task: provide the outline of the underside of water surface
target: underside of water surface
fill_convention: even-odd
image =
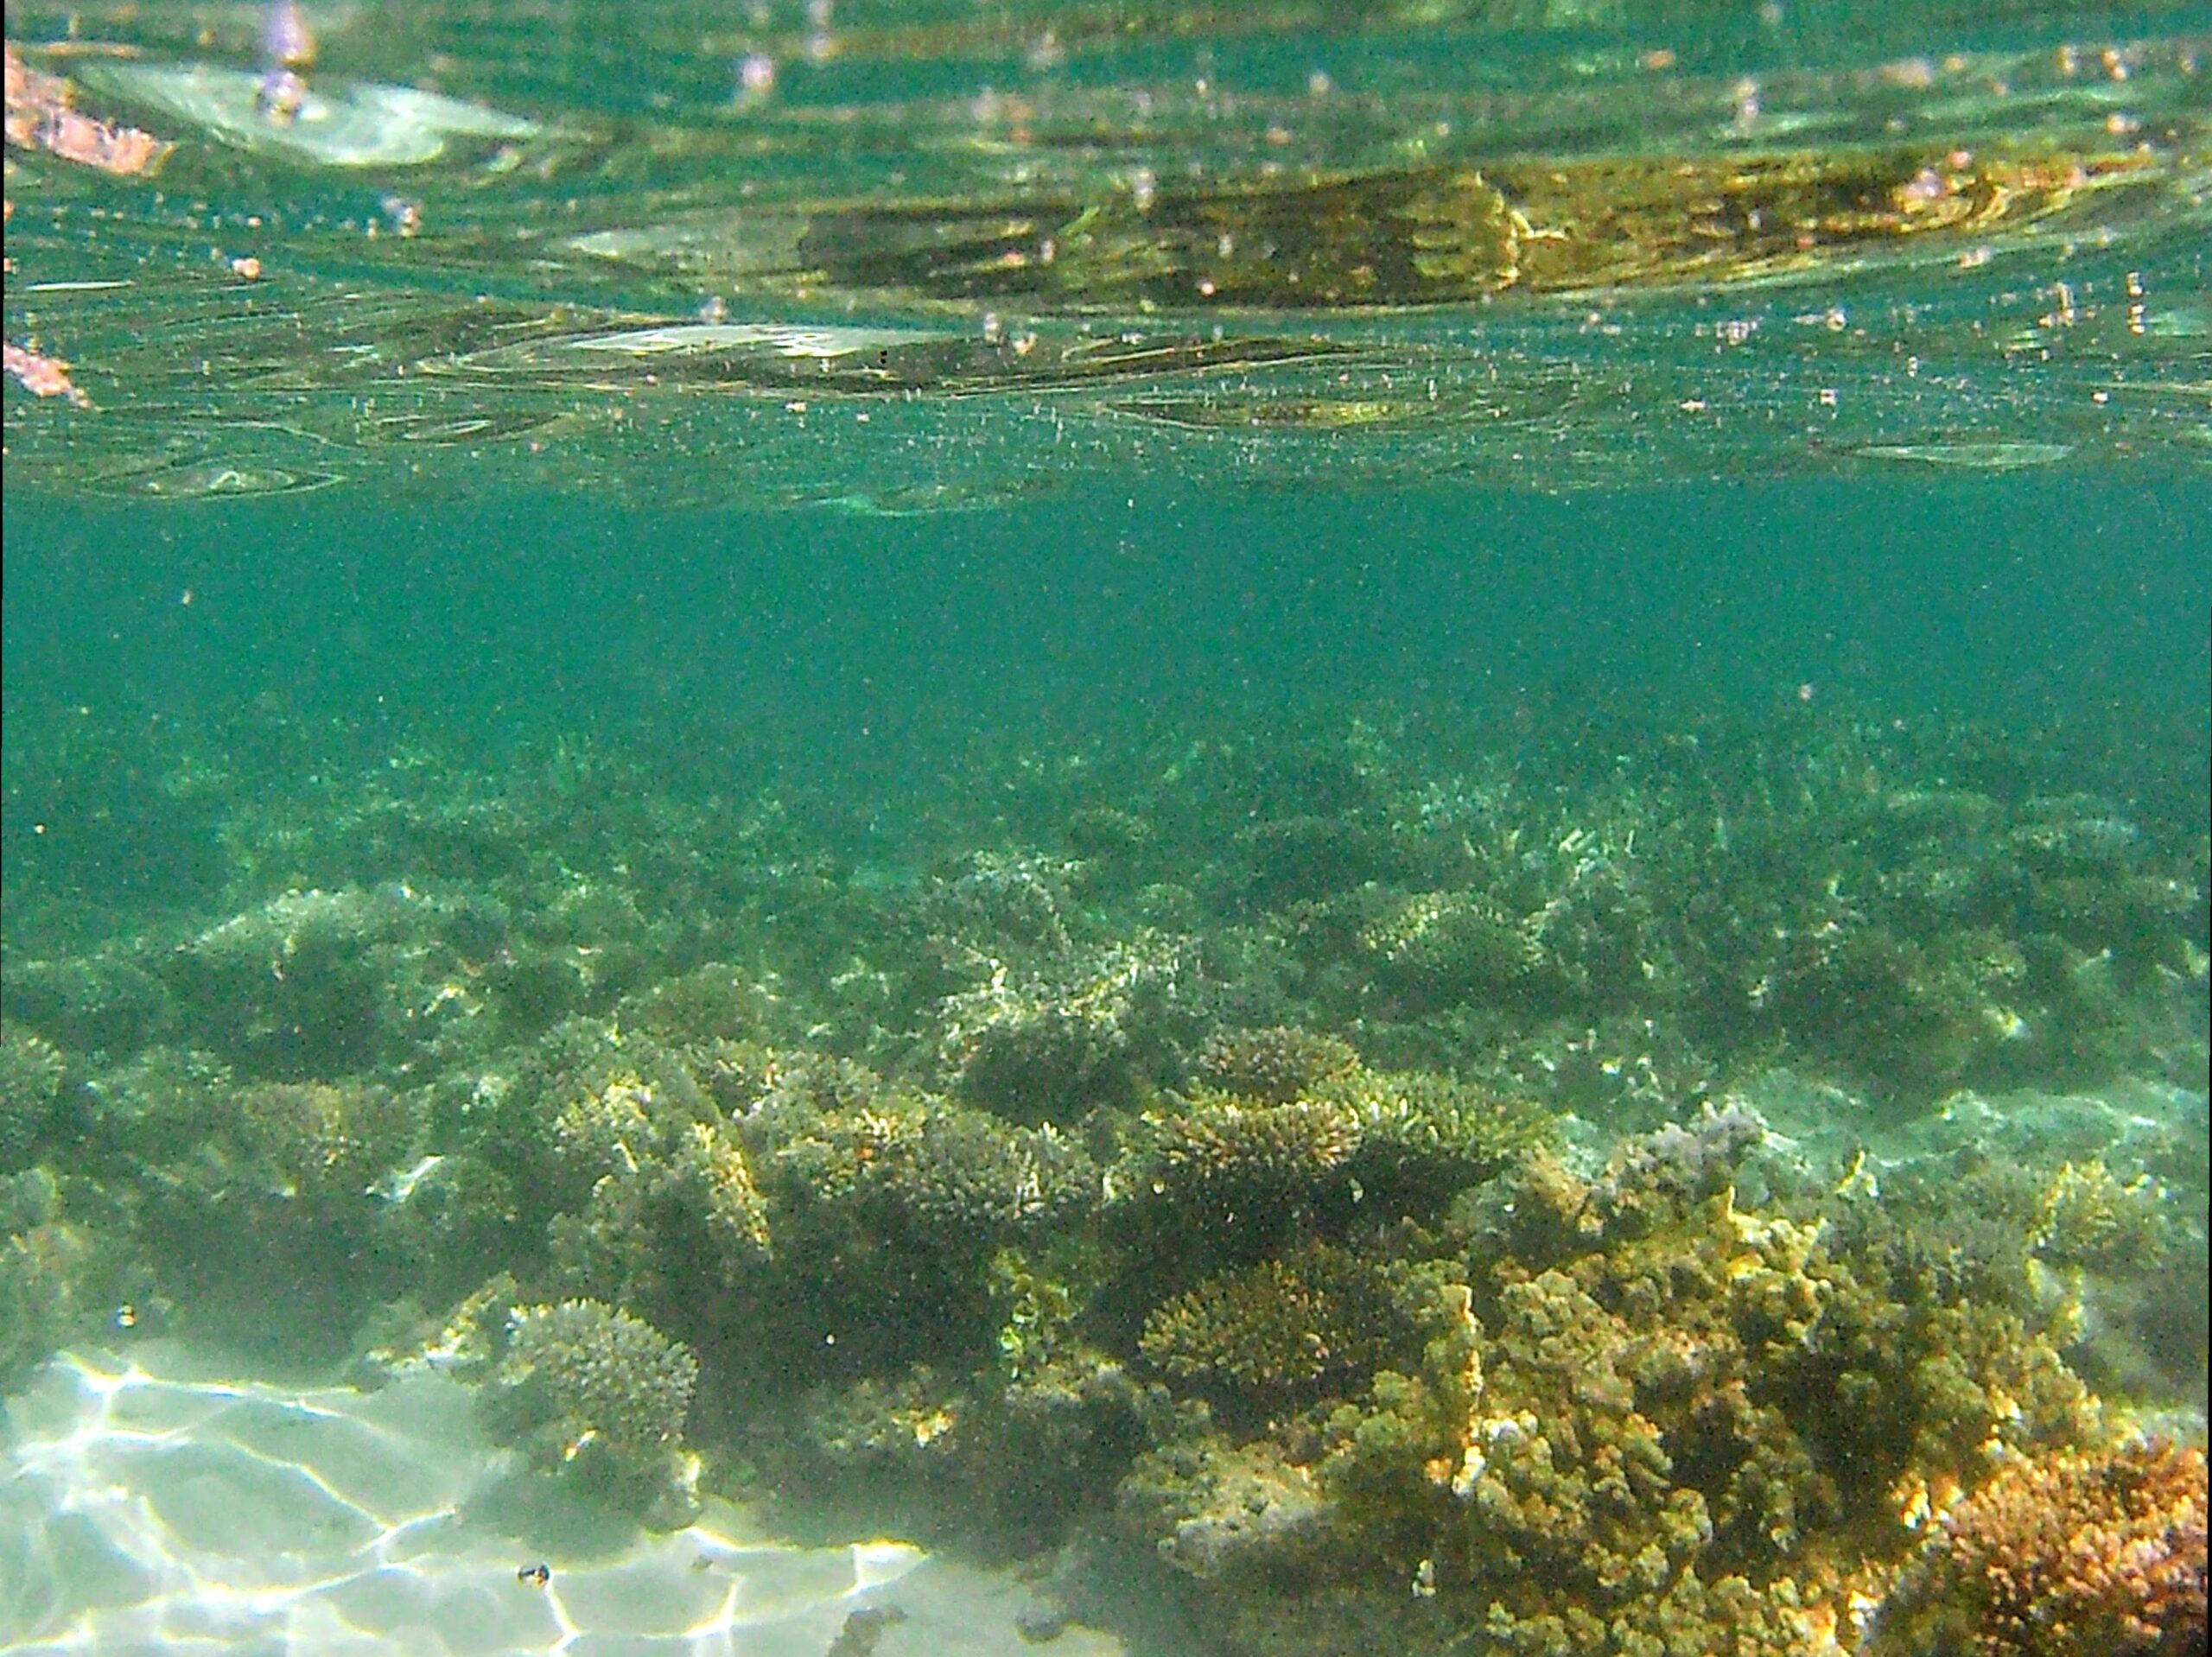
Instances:
[[[9,405],[7,444],[17,486],[170,499],[404,481],[418,498],[466,490],[482,473],[615,498],[925,510],[1024,499],[1083,475],[1160,467],[1222,484],[1291,484],[1319,467],[1346,488],[1436,479],[1551,489],[1682,478],[2130,463],[2200,473],[2205,462],[2206,119],[2196,37],[2182,31],[2109,39],[1897,12],[1887,55],[1818,8],[1751,31],[1658,5],[1549,16],[1491,5],[1325,20],[1296,5],[1202,15],[841,9],[817,32],[772,9],[709,26],[681,7],[634,7],[616,46],[567,9],[537,26],[461,8],[345,8],[314,23],[320,57],[285,119],[271,118],[253,9],[67,10],[12,10],[10,340],[62,362],[86,407]]]

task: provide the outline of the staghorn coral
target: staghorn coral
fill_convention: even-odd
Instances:
[[[1288,1027],[1222,1031],[1209,1038],[1196,1063],[1198,1076],[1209,1089],[1266,1104],[1288,1103],[1321,1085],[1354,1075],[1361,1067],[1357,1052],[1341,1038]]]
[[[679,1324],[696,1321],[695,1305],[702,1281],[729,1290],[770,1255],[771,1236],[766,1207],[743,1149],[713,1123],[692,1122],[678,1134],[670,1150],[600,1178],[582,1209],[555,1216],[548,1229],[553,1256],[572,1286],[644,1306]]]
[[[1322,1241],[1309,1241],[1281,1258],[1207,1279],[1154,1311],[1146,1320],[1139,1347],[1150,1364],[1170,1377],[1197,1381],[1234,1406],[1249,1409],[1306,1396],[1322,1386],[1365,1376],[1413,1345],[1414,1327],[1397,1305],[1392,1275],[1383,1266]]]
[[[913,1363],[893,1374],[865,1376],[847,1385],[818,1387],[805,1398],[786,1440],[770,1446],[769,1454],[785,1460],[785,1480],[798,1478],[810,1490],[835,1495],[859,1486],[922,1497],[956,1482],[956,1458],[963,1452],[978,1404],[975,1392],[958,1378],[927,1363]]]
[[[646,1032],[658,1040],[683,1047],[754,1036],[772,1024],[778,1010],[773,993],[746,972],[719,961],[657,983],[625,999],[618,1010],[621,1027]]]
[[[714,1323],[723,1296],[700,1294],[702,1284],[727,1292],[742,1283],[770,1254],[772,1216],[749,1150],[685,1058],[648,1037],[592,1020],[570,1020],[537,1040],[512,1074],[480,1078],[457,1114],[453,1132],[462,1150],[430,1173],[415,1207],[434,1276],[450,1286],[480,1278],[488,1265],[504,1265],[524,1276],[540,1274],[550,1260],[563,1289],[626,1304],[691,1339]],[[704,1044],[703,1057],[748,1067],[728,1076],[732,1088],[750,1087],[772,1063],[764,1050],[734,1043]],[[715,1006],[732,987],[743,1000],[745,986],[718,968],[680,981]]]
[[[1106,1222],[1141,1272],[1176,1265],[1202,1269],[1256,1260],[1298,1224],[1349,1209],[1352,1192],[1347,1165],[1360,1142],[1359,1121],[1351,1107],[1341,1102],[1303,1100],[1276,1105],[1249,1104],[1222,1095],[1198,1094],[1177,1111],[1147,1114],[1140,1133],[1109,1171]]]
[[[1199,1020],[1192,953],[1188,941],[1147,930],[1106,948],[1058,948],[1020,973],[995,957],[984,957],[989,975],[980,986],[944,997],[938,1011],[939,1064],[957,1095],[1014,1121],[1071,1123],[1096,1108],[1131,1105],[1160,1076],[1173,1071]]]
[[[718,1039],[686,1047],[685,1057],[702,1089],[727,1118],[741,1121],[759,1116],[788,1115],[800,1110],[827,1112],[859,1110],[884,1092],[884,1081],[874,1071],[850,1059],[801,1048],[779,1048],[753,1041]]]
[[[2202,1449],[2152,1440],[2100,1451],[2063,1450],[2006,1460],[1985,1483],[1942,1516],[1926,1557],[1910,1568],[1883,1607],[1867,1650],[1875,1657],[2196,1657],[2207,1645],[2207,1471]]]
[[[1079,858],[1124,873],[1137,867],[1159,838],[1157,827],[1141,816],[1109,805],[1079,807],[1070,814],[1064,830],[1069,844]]]
[[[1387,1219],[1433,1216],[1457,1193],[1500,1172],[1528,1151],[1546,1142],[1552,1130],[1544,1114],[1530,1107],[1448,1077],[1426,1074],[1362,1072],[1323,1083],[1313,1091],[1316,1101],[1348,1110],[1357,1130],[1359,1141],[1346,1162],[1364,1207]]]
[[[1050,1127],[1020,1128],[956,1101],[887,1089],[862,1106],[824,1109],[798,1097],[764,1109],[745,1125],[777,1242],[777,1260],[762,1282],[750,1344],[820,1374],[877,1373],[898,1362],[979,1357],[992,1349],[1004,1322],[993,1307],[990,1263],[999,1250],[1043,1235],[1089,1203],[1096,1177],[1084,1150]]]
[[[591,1299],[520,1308],[512,1315],[511,1341],[494,1381],[507,1388],[531,1388],[542,1419],[571,1439],[593,1433],[620,1451],[654,1451],[679,1439],[697,1376],[696,1361],[688,1351],[630,1313]]]
[[[1465,892],[1434,892],[1411,898],[1393,914],[1367,928],[1360,938],[1382,981],[1422,1004],[1441,1006],[1469,999],[1517,998],[1527,995],[1542,965],[1541,948],[1529,919],[1510,912],[1483,893]]]
[[[682,1433],[699,1374],[696,1356],[639,1317],[597,1300],[578,1299],[512,1309],[505,1347],[482,1397],[484,1411],[499,1437],[521,1447],[541,1468],[581,1479],[587,1488],[626,1505],[649,1508],[683,1498],[692,1471],[679,1455]]]
[[[276,1084],[245,1089],[234,1097],[235,1126],[229,1137],[272,1193],[311,1205],[319,1221],[334,1218],[334,1211],[356,1208],[404,1157],[415,1132],[416,1118],[412,1101],[375,1085]]]

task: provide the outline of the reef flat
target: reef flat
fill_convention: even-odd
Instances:
[[[890,815],[774,769],[677,773],[618,745],[565,741],[489,772],[426,752],[294,785],[129,746],[10,741],[10,818],[67,826],[10,860],[0,1101],[0,1371],[32,1391],[11,1453],[31,1475],[79,1429],[37,1427],[138,1387],[55,1349],[183,1338],[344,1376],[349,1403],[290,1402],[286,1420],[367,1415],[428,1384],[517,1482],[643,1527],[635,1559],[666,1563],[719,1498],[760,1503],[796,1533],[906,1536],[1025,1565],[1021,1641],[1074,1647],[1143,1600],[1196,1647],[1255,1657],[1398,1648],[1526,1653],[2184,1653],[2204,1641],[2207,847],[2201,794],[2122,790],[2063,750],[1810,709],[1755,724],[1516,740],[1353,719],[1281,734],[1180,727],[1110,748],[1014,746],[964,757]],[[884,1657],[927,1648],[921,1600],[852,1628]],[[326,1528],[381,1548],[410,1521],[340,1504]],[[841,1578],[781,1652],[842,1640]],[[512,1561],[488,1593],[547,1615]],[[134,789],[163,800],[159,836],[140,835]],[[159,867],[135,892],[100,873]]]

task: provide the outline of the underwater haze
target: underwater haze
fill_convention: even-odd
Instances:
[[[2212,20],[2197,9],[1480,0],[1376,7],[772,0],[747,4],[24,4],[7,10],[6,568],[0,632],[0,1652],[719,1653],[744,1657],[2180,1657],[2205,1650],[2208,1090],[2212,954]]]

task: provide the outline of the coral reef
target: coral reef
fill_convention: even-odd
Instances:
[[[1309,1242],[1277,1259],[1204,1281],[1149,1314],[1138,1344],[1147,1361],[1168,1376],[1213,1384],[1223,1405],[1262,1409],[1310,1394],[1322,1382],[1368,1375],[1408,1348],[1413,1335],[1412,1323],[1396,1308],[1392,1275],[1384,1267],[1326,1243]]]
[[[2153,1440],[2093,1452],[2069,1449],[2010,1459],[1936,1523],[1928,1557],[1914,1564],[1879,1610],[1869,1657],[1973,1654],[1974,1657],[2187,1657],[2207,1648],[2207,1471],[2203,1450]]]
[[[111,1241],[127,1254],[150,1260],[163,1292],[191,1305],[201,1325],[255,1349],[277,1348],[294,1356],[343,1351],[361,1309],[399,1291],[409,1260],[401,1197],[421,1122],[421,1100],[373,1082],[240,1082],[226,1067],[203,1056],[157,1048],[89,1081],[70,1098],[72,1207],[112,1214],[123,1234]]]
[[[1198,1094],[1179,1109],[1147,1114],[1140,1134],[1109,1175],[1110,1194],[1105,1216],[1110,1234],[1154,1275],[1178,1262],[1206,1269],[1256,1259],[1295,1229],[1341,1216],[1353,1202],[1348,1163],[1361,1142],[1357,1114],[1340,1101],[1300,1100],[1281,1104],[1248,1104],[1229,1096]]]
[[[631,1504],[652,1508],[684,1496],[694,1472],[680,1455],[682,1435],[699,1374],[696,1356],[638,1317],[596,1300],[580,1299],[514,1309],[505,1348],[483,1398],[484,1409],[501,1438],[522,1446],[537,1463]]]
[[[939,1008],[941,1065],[958,1096],[1018,1122],[1071,1124],[1096,1108],[1133,1105],[1163,1075],[1172,1071],[1203,1019],[1203,1007],[1193,1003],[1189,948],[1175,938],[1147,931],[1103,950],[1058,950],[1018,977],[995,959],[983,984],[944,998]]]
[[[1278,1449],[1262,1441],[1236,1448],[1209,1438],[1156,1448],[1141,1457],[1119,1489],[1121,1522],[1144,1537],[1154,1539],[1162,1557],[1195,1578],[1233,1582],[1255,1576],[1286,1575],[1324,1540],[1328,1512],[1311,1470],[1290,1462]]]
[[[1361,1067],[1357,1051],[1339,1038],[1278,1025],[1268,1029],[1222,1031],[1211,1037],[1198,1057],[1195,1069],[1202,1083],[1211,1090],[1265,1104],[1287,1104],[1326,1083],[1351,1076]]]
[[[1362,935],[1361,943],[1375,956],[1379,976],[1385,984],[1426,1004],[1442,1006],[1473,997],[1492,1000],[1525,997],[1530,993],[1542,965],[1541,949],[1525,917],[1514,916],[1491,899],[1472,892],[1420,893]]]
[[[1200,1089],[1176,1108],[1146,1113],[1108,1173],[1107,1232],[1127,1256],[1126,1271],[1155,1286],[1260,1258],[1295,1231],[1341,1232],[1362,1218],[1433,1217],[1455,1193],[1497,1172],[1521,1150],[1542,1141],[1546,1130],[1539,1113],[1446,1078],[1354,1070],[1317,1083],[1310,1095],[1274,1104]]]
[[[28,1168],[41,1139],[51,1127],[54,1108],[67,1070],[66,1062],[57,1048],[34,1032],[11,1025],[0,1025],[0,1177]]]
[[[1239,1540],[1240,1571],[1312,1584],[1317,1618],[1382,1630],[1408,1583],[1509,1651],[1628,1653],[1671,1648],[1780,1654],[1808,1649],[1834,1622],[1850,1585],[1835,1574],[1836,1549],[1878,1559],[1908,1546],[1911,1492],[1969,1488],[2013,1457],[2099,1440],[2099,1413],[2050,1345],[2013,1314],[1901,1270],[1875,1250],[1832,1251],[1820,1226],[1737,1206],[1725,1175],[1756,1135],[1756,1126],[1727,1111],[1624,1148],[1603,1180],[1586,1184],[1540,1156],[1496,1206],[1478,1208],[1463,1251],[1393,1279],[1429,1286],[1360,1385],[1341,1379],[1321,1428],[1279,1413],[1246,1418],[1238,1456],[1295,1470],[1316,1498],[1281,1552],[1259,1534]],[[1174,1303],[1146,1332],[1151,1350],[1185,1368],[1200,1337],[1215,1343],[1214,1376],[1245,1362],[1262,1398],[1316,1375],[1296,1343],[1321,1324],[1311,1289],[1274,1296],[1287,1322],[1262,1322],[1236,1298],[1288,1274],[1274,1265]],[[1214,1483],[1201,1470],[1233,1451],[1216,1425],[1179,1451],[1192,1470],[1186,1508],[1158,1495],[1123,1512],[1167,1550]],[[1158,1486],[1176,1458],[1161,1450],[1143,1465],[1142,1479]],[[1228,1343],[1258,1330],[1249,1354]]]
[[[861,1106],[823,1108],[792,1098],[761,1110],[747,1125],[777,1244],[776,1267],[762,1284],[764,1305],[752,1339],[785,1349],[783,1362],[849,1373],[958,1354],[979,1358],[992,1350],[1001,1324],[994,1310],[988,1267],[999,1251],[1043,1233],[1081,1210],[1096,1178],[1084,1150],[1050,1127],[1020,1128],[955,1101],[886,1090]]]
[[[1433,1218],[1456,1195],[1497,1174],[1550,1138],[1553,1127],[1545,1114],[1510,1096],[1502,1096],[1486,1089],[1434,1075],[1365,1072],[1323,1084],[1314,1096],[1347,1109],[1357,1127],[1359,1142],[1345,1161],[1364,1211],[1389,1218]]]
[[[1079,1514],[1110,1505],[1116,1485],[1147,1439],[1160,1406],[1116,1361],[1095,1349],[1071,1344],[1004,1385],[987,1375],[957,1376],[926,1364],[815,1392],[781,1431],[755,1437],[753,1449],[771,1478],[808,1491],[810,1506],[848,1508],[853,1514],[894,1514],[902,1523],[924,1529],[953,1527],[970,1546],[1020,1556],[1033,1554]]]
[[[66,1223],[60,1211],[60,1194],[52,1177],[37,1169],[0,1178],[0,1393],[10,1393],[43,1360],[74,1331],[85,1309],[82,1304],[92,1241],[83,1232]]]
[[[1850,1640],[1853,1608],[1897,1584],[1877,1636],[1900,1649],[2067,1654],[2186,1624],[2190,1451],[2114,1451],[2138,1412],[2183,1421],[2203,1394],[2205,845],[2187,814],[2048,783],[1962,738],[1808,714],[1793,725],[1637,738],[1566,724],[1479,753],[1357,722],[1339,739],[1190,733],[1090,756],[978,755],[970,781],[910,817],[776,784],[698,786],[583,743],[491,780],[423,760],[324,796],[232,799],[208,842],[229,860],[156,921],[100,930],[82,896],[11,911],[0,1058],[0,1372],[17,1372],[120,1303],[306,1359],[412,1344],[480,1382],[486,1412],[534,1462],[637,1513],[683,1510],[689,1400],[711,1480],[1018,1552],[1099,1526],[1172,1571],[1205,1638],[1231,1657],[1465,1647],[1561,1657],[1797,1656]],[[2100,1562],[2049,1562],[2056,1526],[2098,1540]],[[27,946],[14,915],[62,915]],[[423,1313],[473,1295],[433,1339]]]
[[[351,888],[289,892],[209,929],[176,951],[168,975],[182,1012],[209,1045],[251,1074],[280,1079],[333,1078],[365,1070],[378,1058],[398,977],[397,953],[410,930],[409,899],[396,892]]]
[[[725,1293],[770,1253],[767,1211],[742,1148],[711,1123],[692,1122],[685,1127],[665,1153],[639,1157],[629,1166],[601,1175],[582,1208],[556,1216],[548,1228],[552,1255],[566,1279],[582,1288],[640,1305],[679,1310],[707,1284]]]

